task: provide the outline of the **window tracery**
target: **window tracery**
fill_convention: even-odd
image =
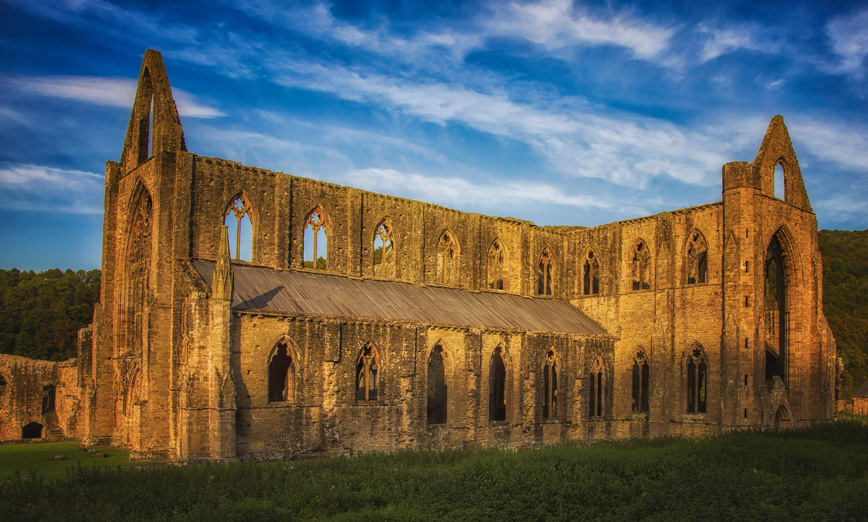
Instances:
[[[136,353],[141,353],[143,345],[143,317],[146,300],[146,294],[149,282],[149,270],[151,255],[151,233],[150,218],[152,211],[152,203],[150,195],[144,187],[140,186],[132,214],[130,230],[128,241],[127,266],[127,344],[129,349]]]
[[[543,370],[544,378],[544,383],[543,419],[549,419],[558,417],[558,371],[555,354],[553,350],[549,350],[547,354]]]
[[[708,370],[707,361],[704,352],[701,347],[697,345],[688,351],[686,358],[686,373],[687,413],[694,414],[699,414],[706,413],[707,409],[707,376]]]
[[[373,261],[374,275],[378,277],[395,278],[395,252],[392,228],[391,222],[386,218],[378,225],[374,239]]]
[[[507,258],[505,248],[498,237],[492,243],[488,252],[488,287],[497,290],[508,290],[508,279]]]
[[[552,295],[552,283],[553,257],[550,249],[547,246],[543,251],[538,266],[538,295]]]
[[[361,401],[376,401],[378,397],[381,364],[377,350],[373,343],[369,342],[362,348],[357,362],[356,373],[356,400]]]
[[[590,417],[601,417],[605,414],[606,380],[604,364],[598,356],[593,363],[589,377],[589,395]]]
[[[586,256],[583,267],[583,295],[596,295],[600,293],[599,272],[599,263],[593,249],[589,249]]]
[[[304,231],[304,241],[303,246],[304,252],[303,267],[321,270],[327,269],[328,252],[327,243],[327,233],[328,221],[320,206],[318,206],[308,214],[305,222]]]
[[[231,200],[224,213],[224,224],[229,228],[229,235],[230,245],[234,244],[231,238],[235,237],[234,246],[234,256],[235,260],[252,261],[252,243],[253,229],[252,222],[251,205],[244,194],[240,194]],[[234,218],[230,218],[230,213]]]
[[[635,413],[647,413],[649,410],[649,378],[650,370],[647,358],[643,349],[638,349],[633,357],[632,376],[632,411]]]
[[[634,248],[634,253],[632,261],[632,290],[642,290],[650,288],[650,254],[644,241],[640,240]]]
[[[439,281],[442,284],[454,285],[457,279],[457,271],[458,257],[460,250],[457,240],[450,230],[446,230],[441,235],[438,245],[439,249],[438,258]]]
[[[707,244],[703,235],[696,229],[690,237],[687,254],[687,284],[701,284],[707,282]]]

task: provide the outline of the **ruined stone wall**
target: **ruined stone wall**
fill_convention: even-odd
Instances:
[[[76,437],[79,412],[79,391],[77,379],[77,361],[73,359],[63,362],[54,362],[30,359],[12,355],[0,354],[0,440],[5,441],[23,439],[42,439],[53,440]]]

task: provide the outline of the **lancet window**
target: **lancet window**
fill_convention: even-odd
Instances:
[[[151,255],[151,234],[150,219],[152,211],[152,202],[149,193],[143,186],[139,186],[136,202],[132,210],[130,230],[128,240],[127,265],[127,322],[126,329],[128,349],[136,353],[141,353],[143,345],[144,311],[149,280],[149,271]]]
[[[378,397],[381,363],[376,347],[370,341],[362,349],[357,361],[356,374],[356,400],[361,401],[376,401]]]
[[[642,290],[650,288],[650,254],[644,241],[639,240],[634,248],[632,263],[632,290]]]
[[[538,295],[552,295],[552,283],[553,261],[553,256],[550,249],[547,246],[543,251],[538,266]]]
[[[707,282],[707,270],[708,266],[707,245],[706,240],[700,231],[694,231],[691,235],[689,240],[687,254],[687,284],[699,284]]]
[[[708,369],[707,360],[703,351],[700,346],[695,346],[688,351],[686,358],[686,383],[687,405],[687,413],[695,414],[700,413],[706,413],[707,409],[707,389]]]
[[[595,295],[600,293],[599,272],[599,262],[593,249],[589,249],[584,260],[583,271],[583,295]]]
[[[318,206],[309,213],[305,221],[303,250],[304,248],[304,256],[303,267],[324,270],[327,268],[328,253],[327,242],[327,231],[328,223],[325,215],[321,208]]]
[[[427,368],[427,421],[429,425],[438,424],[443,424],[447,422],[447,389],[445,365],[444,352],[443,347],[438,344],[434,348],[429,357]]]
[[[499,238],[496,238],[491,245],[488,252],[488,262],[487,266],[488,272],[488,287],[497,290],[508,290],[508,280],[507,257],[505,249]]]
[[[599,357],[594,360],[589,377],[589,395],[590,417],[601,417],[605,414],[606,380],[605,369],[602,361]]]
[[[55,411],[56,391],[56,387],[53,385],[48,385],[43,387],[42,408],[42,414]]]
[[[446,230],[441,235],[438,245],[439,249],[438,258],[438,262],[439,280],[441,284],[454,285],[457,279],[457,273],[458,257],[460,253],[460,247],[452,231]]]
[[[293,351],[287,342],[283,341],[278,344],[275,349],[268,366],[268,402],[291,402],[295,400],[296,388],[296,370],[297,362],[293,356]]]
[[[489,421],[502,421],[506,420],[506,368],[504,363],[502,347],[498,346],[492,355],[489,366]]]
[[[633,358],[632,373],[632,412],[637,413],[647,413],[649,410],[649,378],[650,370],[647,358],[643,349],[638,349],[634,354]]]
[[[386,218],[378,225],[374,239],[373,259],[374,275],[378,277],[395,278],[395,252],[393,235],[391,222]]]
[[[230,254],[234,254],[235,260],[252,261],[252,243],[253,229],[251,215],[251,205],[244,194],[240,194],[231,201],[224,213],[224,224],[228,229],[229,236]]]
[[[545,364],[543,370],[544,379],[543,386],[544,390],[543,411],[543,419],[549,419],[556,418],[559,413],[558,409],[559,405],[558,388],[558,368],[554,351],[550,350],[547,354]]]

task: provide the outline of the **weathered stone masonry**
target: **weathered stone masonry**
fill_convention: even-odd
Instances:
[[[834,416],[835,346],[822,313],[822,270],[817,248],[817,226],[782,117],[773,118],[755,161],[724,165],[722,202],[594,227],[541,227],[523,220],[478,215],[189,154],[160,54],[147,51],[121,161],[107,163],[101,302],[95,311],[91,343],[83,343],[78,372],[76,437],[126,446],[137,455],[175,459],[258,457],[469,445],[529,445],[661,435],[707,435],[725,430],[824,421]],[[775,167],[783,171],[784,198],[775,198]]]

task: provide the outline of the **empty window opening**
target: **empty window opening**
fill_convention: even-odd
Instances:
[[[775,375],[779,376],[786,384],[787,380],[786,371],[788,352],[788,325],[787,284],[785,270],[785,258],[782,246],[776,234],[772,239],[766,251],[764,270],[765,281],[764,316],[766,331],[765,335],[766,353],[766,380],[770,381]]]
[[[502,421],[506,420],[506,370],[501,353],[501,348],[497,347],[492,356],[489,367],[489,421]]]
[[[687,284],[699,284],[707,282],[707,262],[708,258],[707,251],[707,244],[703,235],[699,231],[694,231],[690,238],[687,254]]]
[[[748,386],[748,374],[744,374],[744,385],[747,386]]]
[[[600,293],[599,274],[599,264],[594,251],[593,250],[589,250],[586,256],[583,269],[583,295],[595,295]]]
[[[36,422],[32,422],[22,427],[22,439],[37,439],[42,437],[43,425]]]
[[[640,240],[636,245],[634,249],[634,253],[632,261],[632,289],[637,290],[650,289],[650,255],[646,244]]]
[[[278,346],[269,364],[268,373],[268,402],[290,402],[295,400],[296,380],[296,366],[287,343],[282,342]]]
[[[544,390],[543,413],[543,419],[549,419],[558,417],[558,383],[557,366],[554,351],[550,350],[547,355],[543,371],[544,375]]]
[[[604,404],[605,396],[605,387],[606,383],[603,362],[598,358],[594,362],[589,378],[589,395],[590,417],[603,417],[605,410]]]
[[[553,257],[550,249],[546,247],[541,255],[538,267],[538,295],[552,295],[552,281]]]
[[[374,401],[378,399],[378,395],[380,372],[380,360],[375,346],[370,342],[365,345],[361,351],[357,362],[356,379],[356,399],[360,401]]]
[[[149,70],[145,69],[142,75],[141,84],[139,88],[139,94],[136,101],[138,117],[138,154],[137,163],[140,164],[148,160],[153,155],[154,100],[152,82],[151,82]]]
[[[781,200],[785,200],[786,190],[785,179],[785,175],[783,167],[780,163],[775,165],[774,176],[774,197]]]
[[[395,278],[395,250],[392,230],[392,226],[389,220],[385,220],[378,225],[375,235],[373,246],[373,264],[374,274],[376,277]]]
[[[649,410],[649,379],[650,369],[644,350],[638,350],[634,356],[632,370],[632,411],[635,413],[647,413]]]
[[[707,364],[703,352],[699,347],[695,347],[688,353],[687,360],[687,413],[706,413],[707,407]]]
[[[445,367],[445,363],[443,355],[443,348],[438,345],[433,349],[429,359],[427,369],[427,421],[429,425],[436,424],[445,424],[447,421],[447,389]]]
[[[328,252],[326,227],[328,227],[326,217],[319,206],[309,213],[305,222],[303,250],[304,248],[304,257],[303,264],[304,268],[323,270],[327,269]]]
[[[43,387],[42,406],[42,414],[47,413],[55,411],[56,389],[54,385],[48,385]]]
[[[744,415],[743,413],[744,419],[746,419],[748,418],[748,410],[746,407],[744,410]]]
[[[228,237],[230,248],[230,255],[234,254],[235,260],[252,261],[252,245],[253,229],[251,215],[251,206],[245,195],[239,195],[231,201],[224,214],[224,224],[228,229]]]
[[[751,306],[750,305],[750,298],[749,296],[745,296],[744,302],[744,306],[747,307]]]
[[[745,260],[747,261],[744,261],[744,272],[747,273],[749,272],[749,261]]]
[[[4,394],[6,390],[7,382],[5,378],[1,373],[0,376],[0,397]]]
[[[454,235],[451,231],[447,230],[441,234],[438,245],[439,249],[438,256],[438,279],[441,284],[450,285],[455,285],[457,278],[457,273],[458,257],[460,253],[459,245]]]
[[[487,263],[488,273],[487,282],[488,288],[496,290],[508,290],[508,279],[507,258],[505,249],[499,238],[496,238],[490,246],[488,254],[488,265]]]

